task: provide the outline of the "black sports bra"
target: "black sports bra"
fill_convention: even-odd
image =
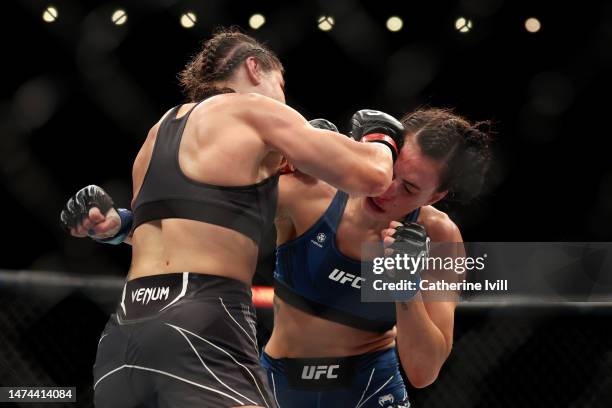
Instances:
[[[198,182],[187,177],[180,169],[178,155],[181,138],[188,119],[196,104],[189,112],[180,118],[175,118],[180,106],[173,108],[160,125],[151,158],[143,183],[133,206],[134,216],[133,229],[145,222],[168,218],[179,218],[200,221],[221,226],[240,232],[259,244],[264,231],[268,230],[272,225],[276,209],[278,194],[278,174],[270,177],[258,183],[244,186],[219,186]]]

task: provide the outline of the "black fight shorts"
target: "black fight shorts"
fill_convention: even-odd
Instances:
[[[155,407],[166,408],[209,407],[214,408],[254,405],[265,407],[276,407],[267,384],[266,375],[260,366],[256,336],[256,318],[249,287],[241,282],[223,277],[185,272],[144,277],[127,282],[117,311],[110,318],[99,340],[96,361],[93,369],[95,407],[100,408]]]

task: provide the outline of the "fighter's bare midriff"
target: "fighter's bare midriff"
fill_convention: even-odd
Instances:
[[[135,231],[132,241],[133,248],[131,269],[128,276],[128,280],[155,274],[183,272],[185,271],[199,273],[222,276],[238,280],[250,285],[255,268],[258,249],[252,240],[239,233],[217,226],[196,221],[180,219],[164,219],[143,224]]]
[[[265,348],[266,353],[274,358],[296,358],[337,357],[350,356],[373,352],[389,348],[395,346],[396,329],[394,328],[384,333],[377,333],[357,329],[308,314],[286,303],[275,297],[276,305],[274,331]]]

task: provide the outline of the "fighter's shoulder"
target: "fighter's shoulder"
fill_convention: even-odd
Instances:
[[[212,107],[220,107],[234,111],[259,111],[259,109],[278,104],[280,103],[271,98],[257,93],[224,93],[208,98],[202,105],[206,104]]]
[[[448,214],[431,206],[426,206],[421,208],[418,220],[419,223],[424,226],[428,234],[432,241],[445,242],[463,242],[461,233],[458,227]]]
[[[198,105],[191,115],[206,115],[207,119],[211,115],[230,115],[235,119],[247,122],[259,122],[268,117],[273,112],[278,110],[279,105],[284,106],[279,102],[266,96],[254,93],[225,93],[210,97]]]
[[[148,131],[147,136],[143,145],[141,149],[141,153],[145,154],[144,153],[152,149],[152,148],[157,136],[157,133],[162,123],[171,113],[175,111],[176,107],[168,109],[159,119],[156,123],[154,123]],[[181,105],[181,109],[189,105],[194,105],[192,104],[187,104],[185,105]]]
[[[138,171],[143,162],[145,157],[149,157],[152,151],[154,144],[156,140],[158,131],[162,121],[167,117],[171,110],[168,110],[149,130],[146,137],[144,142],[135,160],[133,171]],[[148,162],[148,158],[146,161]]]

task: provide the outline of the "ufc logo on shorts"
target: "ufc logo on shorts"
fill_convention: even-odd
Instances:
[[[308,380],[319,380],[323,376],[327,379],[334,379],[338,378],[338,374],[334,374],[334,370],[339,369],[339,365],[319,365],[317,366],[304,366],[302,372],[301,378]]]
[[[329,279],[344,284],[350,283],[351,286],[357,289],[361,289],[361,283],[364,279],[360,277],[354,275],[337,269],[335,269],[329,274]]]

